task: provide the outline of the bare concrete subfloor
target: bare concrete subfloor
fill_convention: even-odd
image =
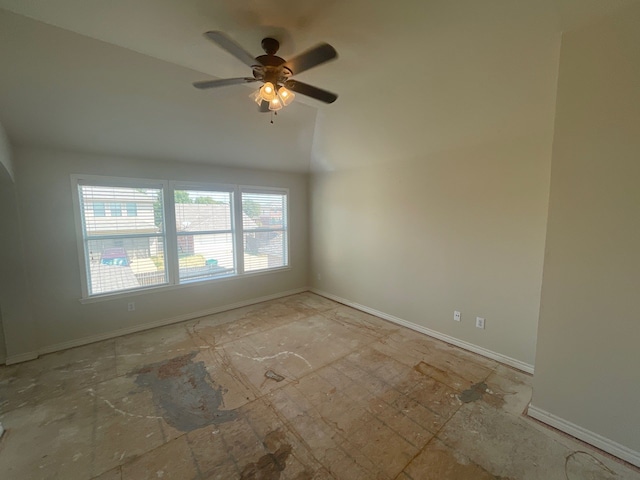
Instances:
[[[0,479],[62,479],[139,480],[143,479],[344,480],[527,479],[553,480],[640,479],[640,473],[572,439],[546,428],[521,415],[531,397],[531,377],[502,365],[310,293],[306,293],[52,354],[28,363],[0,368],[0,420],[7,430],[0,442]],[[265,377],[269,370],[285,379]]]

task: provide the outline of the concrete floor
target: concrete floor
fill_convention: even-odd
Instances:
[[[531,397],[531,377],[487,359],[310,293],[306,293],[44,356],[32,362],[0,368],[0,419],[7,431],[0,441],[0,479],[81,479],[122,480],[161,479],[324,480],[538,479],[551,480],[640,479],[638,472],[569,437],[553,431],[522,415]],[[264,376],[270,370],[284,378],[279,381]]]

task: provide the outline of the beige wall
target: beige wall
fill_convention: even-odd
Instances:
[[[30,356],[19,358],[22,353],[34,351],[35,342],[27,273],[24,265],[23,238],[15,185],[13,179],[13,172],[11,151],[9,143],[0,124],[0,363],[4,362],[7,356],[17,359],[28,359]]]
[[[13,173],[8,139],[2,126],[0,123],[0,189],[12,188],[12,175]],[[6,355],[5,339],[2,318],[2,306],[0,303],[0,364],[5,362]],[[4,215],[0,217],[0,225],[4,224]]]
[[[598,24],[565,34],[562,45],[552,169],[550,201],[534,385],[533,406],[640,452],[640,292],[640,5]]]
[[[8,174],[9,178],[13,180],[13,165],[11,155],[11,148],[9,140],[3,127],[0,122],[0,167],[3,167]]]
[[[313,175],[311,188],[312,222],[312,284],[318,289],[451,336],[528,364],[533,364],[541,282],[550,161],[550,141],[521,140],[440,153],[412,162],[400,162],[349,171]],[[486,317],[486,330],[475,329],[475,316]],[[453,310],[462,311],[462,322],[453,322]]]
[[[14,153],[20,210],[24,232],[27,268],[31,282],[31,298],[37,330],[37,347],[41,349],[76,340],[164,319],[279,293],[306,286],[308,274],[307,176],[303,174],[291,174],[222,168],[197,164],[116,158],[42,150],[17,148]],[[81,281],[71,191],[70,174],[90,174],[125,177],[132,177],[282,187],[290,188],[290,270],[254,276],[193,285],[171,290],[81,305]],[[135,301],[136,312],[127,312],[128,301]]]
[[[12,179],[12,168],[9,143],[1,123],[0,125],[0,189],[10,188],[9,184]],[[6,352],[5,339],[2,318],[2,306],[0,303],[0,364],[5,362]],[[0,225],[5,222],[1,222],[5,217],[0,216]]]

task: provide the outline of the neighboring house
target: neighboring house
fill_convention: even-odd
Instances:
[[[155,193],[125,188],[82,186],[82,194],[85,228],[89,238],[96,237],[95,241],[90,239],[89,250],[92,264],[101,263],[102,255],[107,249],[124,248],[130,257],[148,257],[162,254],[162,246],[152,237],[135,237],[136,235],[158,233],[158,228],[155,223],[154,204],[157,200]]]
[[[127,188],[88,186],[82,186],[81,195],[85,228],[87,235],[87,254],[90,259],[90,267],[91,289],[93,294],[117,290],[128,289],[165,282],[165,272],[159,272],[151,257],[163,257],[163,247],[156,237],[146,235],[158,233],[159,227],[155,224],[154,205],[157,201],[157,193]]]
[[[195,255],[201,255],[204,261],[214,261],[217,266],[228,269],[234,268],[233,239],[230,233],[232,228],[231,211],[228,204],[223,203],[209,204],[186,204],[176,204],[176,225],[178,233],[178,252],[180,256]],[[244,231],[245,257],[245,263],[249,263],[256,269],[283,265],[283,238],[281,232],[250,232],[263,226],[268,227],[274,224],[282,223],[282,209],[278,213],[262,212],[260,219],[256,221],[243,212],[242,219]]]

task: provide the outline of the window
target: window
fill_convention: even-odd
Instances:
[[[118,217],[122,216],[122,211],[121,204],[119,203],[109,203],[109,207],[110,215],[113,217]]]
[[[218,186],[161,181],[74,176],[77,187],[76,212],[83,278],[83,298],[156,287],[182,284],[284,268],[288,266],[288,191],[283,189],[266,189],[228,185]]]
[[[127,216],[132,217],[137,216],[137,205],[138,204],[130,202],[126,203],[126,208]]]
[[[189,190],[175,190],[174,195],[179,271],[179,278],[181,282],[189,280],[200,280],[236,273],[234,245],[233,215],[232,210],[233,192],[227,191]]]
[[[106,216],[106,212],[105,205],[103,202],[93,202],[93,215],[96,217],[102,217]]]
[[[104,185],[90,185],[79,182],[78,187],[84,260],[87,280],[86,285],[87,296],[91,296],[164,284],[168,282],[165,260],[165,240],[163,214],[163,188],[150,188],[142,184],[136,187]],[[124,202],[135,204],[136,209],[140,214],[135,217],[125,217],[115,214]],[[112,216],[94,215],[96,204],[107,202]]]
[[[287,236],[287,196],[285,192],[275,193],[270,193],[247,191],[242,191],[242,212],[244,256],[244,271],[252,271],[283,267],[288,265],[287,250],[288,243]]]

